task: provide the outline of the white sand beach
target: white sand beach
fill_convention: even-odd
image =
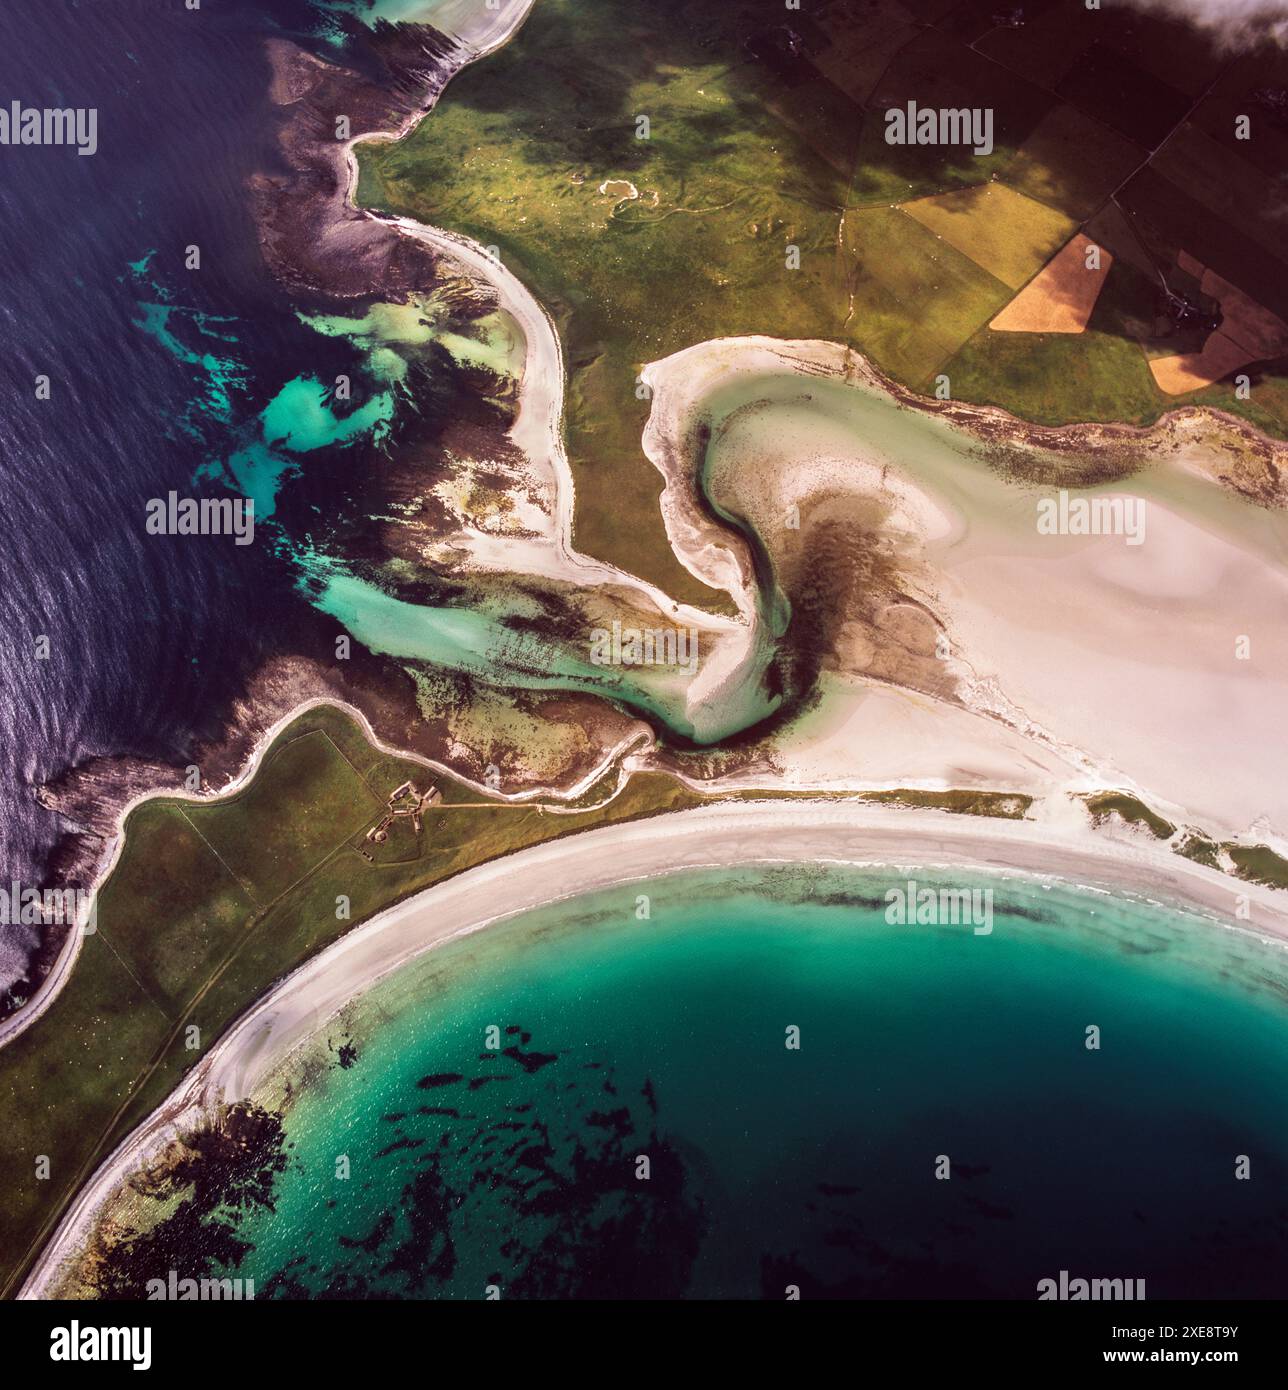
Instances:
[[[642,449],[667,482],[660,502],[672,550],[693,575],[734,597],[736,621],[676,603],[655,587],[577,552],[573,536],[574,483],[564,444],[565,361],[549,310],[497,256],[468,237],[401,217],[379,218],[422,242],[490,294],[524,335],[524,364],[511,438],[556,502],[545,533],[530,539],[467,532],[464,553],[471,566],[585,585],[611,585],[700,633],[705,659],[687,697],[689,714],[729,699],[762,668],[764,647],[750,549],[733,528],[714,525],[696,486],[697,427],[713,401],[744,384],[752,401],[763,377],[781,388],[767,416],[730,447],[745,488],[773,479],[775,522],[789,504],[830,489],[881,494],[906,550],[919,563],[922,592],[951,635],[954,659],[966,672],[966,714],[911,691],[858,679],[833,683],[827,722],[846,731],[845,747],[830,739],[823,758],[798,736],[784,741],[783,780],[796,787],[989,785],[1038,794],[1099,787],[1132,791],[1169,816],[1223,838],[1254,837],[1288,849],[1288,777],[1264,777],[1264,760],[1276,751],[1279,711],[1288,704],[1288,638],[1276,618],[1288,599],[1288,515],[1266,513],[1209,481],[1193,440],[1169,418],[1148,432],[1115,427],[1042,430],[993,409],[953,405],[951,418],[895,389],[860,355],[838,343],[753,337],[707,341],[643,368],[653,398]],[[1123,536],[1039,536],[1034,522],[1038,489],[1003,480],[968,457],[983,439],[1028,451],[1112,436],[1115,431],[1162,465],[1125,486],[1147,500],[1148,541],[1126,548]],[[782,398],[816,380],[877,398],[903,416],[903,451],[811,403],[794,416]],[[529,5],[513,2],[483,18],[464,40],[473,57],[491,52],[518,30]],[[354,205],[358,175],[354,147],[365,139],[400,139],[423,115],[398,133],[359,137],[347,147],[348,201]],[[863,728],[875,713],[894,740],[865,738]],[[1208,443],[1235,424],[1209,413]],[[1241,637],[1255,639],[1255,660],[1235,655]],[[979,777],[982,768],[1011,777],[1010,786]]]
[[[251,1096],[279,1065],[355,996],[424,952],[522,912],[609,887],[688,869],[780,863],[840,863],[910,869],[950,866],[983,873],[1034,875],[1183,906],[1231,929],[1246,930],[1271,943],[1288,946],[1288,899],[1252,885],[1236,884],[1221,874],[1140,841],[1106,838],[1077,825],[995,820],[829,801],[804,803],[734,802],[603,828],[539,846],[473,869],[381,913],[284,978],[231,1028],[152,1117],[116,1150],[77,1196],[19,1295],[37,1299],[53,1286],[60,1267],[81,1248],[103,1203],[125,1178],[218,1104]],[[1237,916],[1241,898],[1249,904],[1249,921]]]
[[[1169,431],[1139,432],[1152,469],[1117,488],[1147,501],[1148,543],[1128,549],[1121,535],[1039,535],[1033,516],[1043,488],[1004,479],[970,454],[978,440],[1043,434],[998,412],[956,406],[954,419],[978,423],[979,438],[896,395],[863,359],[839,344],[750,338],[703,343],[644,369],[654,397],[643,448],[667,481],[662,503],[672,548],[694,575],[735,595],[737,620],[701,612],[573,548],[573,480],[563,444],[565,369],[555,322],[529,289],[479,243],[402,218],[383,218],[476,281],[524,334],[524,368],[511,440],[554,489],[548,532],[528,540],[473,534],[469,559],[478,566],[587,585],[613,585],[702,632],[717,648],[690,701],[718,701],[751,669],[759,619],[749,548],[731,528],[715,526],[696,495],[698,424],[715,397],[758,405],[721,443],[725,473],[768,513],[825,488],[882,498],[921,600],[943,620],[965,693],[959,704],[865,677],[861,668],[828,670],[822,704],[779,740],[777,766],[757,768],[755,785],[802,789],[985,788],[1040,797],[1034,820],[1012,822],[825,800],[727,803],[587,832],[476,867],[366,921],[256,1001],[150,1119],[107,1160],[73,1202],[22,1291],[27,1298],[46,1292],[120,1180],[220,1102],[245,1097],[348,1000],[417,955],[512,915],[601,888],[689,868],[783,862],[835,862],[1035,874],[1190,906],[1222,925],[1288,944],[1288,898],[1190,862],[1142,835],[1094,833],[1070,793],[1108,787],[1136,792],[1155,809],[1212,833],[1288,848],[1288,786],[1280,725],[1288,700],[1286,513],[1263,510],[1219,487]],[[506,0],[496,12],[448,2],[435,19],[460,11],[460,37],[473,58],[500,46],[524,21],[529,0]],[[35,1000],[0,1026],[0,1046],[37,1020],[74,969],[79,940],[74,937]],[[863,432],[858,401],[883,412],[880,432]],[[234,787],[251,777],[281,721],[264,740]],[[346,150],[352,203],[358,173],[352,145]],[[636,751],[626,765],[648,767],[649,755]],[[1237,656],[1239,638],[1250,638],[1250,658]],[[800,425],[805,395],[812,423]]]
[[[409,750],[394,747],[379,737],[362,711],[347,702],[330,697],[317,697],[300,703],[275,722],[257,742],[251,756],[233,780],[213,791],[191,792],[179,788],[139,793],[126,802],[118,814],[116,832],[94,887],[96,892],[111,874],[124,848],[126,819],[137,806],[156,797],[198,803],[232,796],[251,783],[265,755],[281,733],[302,715],[317,707],[338,708],[360,725],[368,742],[385,753],[417,763],[470,788],[481,798],[514,804],[541,801],[548,812],[558,815],[561,803],[571,803],[583,795],[619,760],[650,738],[644,727],[624,738],[620,744],[606,751],[599,763],[575,782],[564,787],[538,787],[512,794],[486,787],[436,761]],[[0,1048],[22,1034],[46,1012],[68,980],[86,936],[78,930],[70,933],[52,968],[23,1007],[0,1020]]]
[[[372,132],[356,136],[344,146],[347,171],[346,200],[349,206],[429,246],[437,257],[478,286],[517,327],[523,338],[524,363],[517,391],[517,412],[508,436],[527,461],[536,491],[554,497],[553,511],[546,517],[529,505],[525,510],[530,522],[546,523],[535,536],[494,536],[473,527],[451,538],[462,560],[474,569],[611,589],[678,626],[698,631],[703,654],[699,675],[687,694],[690,714],[732,692],[757,659],[753,615],[744,608],[736,620],[676,601],[658,587],[576,550],[573,539],[574,482],[564,443],[564,406],[567,383],[562,345],[551,313],[493,250],[458,232],[427,226],[409,217],[386,215],[359,208],[356,199],[359,175],[356,147],[364,143],[401,140],[431,112],[420,112],[396,132]],[[459,8],[471,21],[465,44],[469,63],[501,46],[520,28],[531,6],[531,0],[509,0],[497,11],[469,17],[467,4]]]
[[[889,518],[883,527],[915,597],[937,616],[949,638],[968,715],[918,693],[864,680],[860,664],[833,685],[825,724],[835,732],[822,749],[790,734],[783,751],[786,783],[848,787],[918,774],[916,785],[960,786],[972,767],[1015,770],[1024,789],[1117,788],[1133,791],[1164,814],[1224,837],[1259,837],[1282,849],[1288,836],[1288,761],[1281,735],[1282,713],[1288,706],[1288,511],[1259,506],[1218,485],[1194,465],[1195,445],[1169,421],[1127,435],[1146,466],[1123,481],[1086,490],[1139,505],[1140,542],[1125,534],[1043,534],[1037,503],[1056,500],[1057,488],[1004,477],[978,456],[975,433],[899,401],[859,355],[829,342],[744,338],[703,343],[645,368],[655,395],[644,448],[667,481],[661,504],[676,551],[700,578],[742,588],[742,604],[751,605],[751,556],[738,534],[714,524],[698,502],[698,423],[713,424],[715,435],[702,454],[770,544],[790,505],[824,493],[879,499]],[[962,407],[960,412],[1025,449],[1038,467],[1059,430],[1038,431],[1000,412]],[[1212,419],[1210,454],[1219,450],[1220,419]]]

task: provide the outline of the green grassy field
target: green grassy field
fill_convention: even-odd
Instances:
[[[1002,180],[1011,187],[1080,221],[1092,216],[1119,185],[1148,157],[1145,150],[1070,106],[1056,106],[1042,121],[999,173]]]
[[[1142,345],[1125,334],[1124,320],[1132,311],[1132,297],[1138,288],[1139,276],[1128,264],[1113,265],[1087,328],[1081,335],[992,332],[986,325],[971,336],[944,369],[951,379],[954,397],[1007,409],[1039,424],[1067,424],[1070,394],[1077,394],[1080,420],[1146,425],[1156,420],[1169,403],[1154,383]]]
[[[158,797],[142,802],[127,818],[123,851],[98,896],[96,930],[87,936],[70,977],[45,1015],[0,1051],[0,1099],[12,1121],[0,1133],[0,1166],[9,1177],[0,1204],[0,1293],[10,1295],[68,1202],[100,1161],[160,1104],[238,1016],[276,981],[362,921],[410,895],[497,856],[594,827],[708,803],[663,773],[635,774],[616,795],[617,773],[611,769],[566,813],[485,800],[471,787],[375,749],[345,712],[322,706],[298,717],[275,739],[250,783],[228,797],[204,802]],[[987,793],[838,793],[844,799],[885,801],[986,815],[1023,816],[1030,798]],[[391,790],[409,778],[421,790],[437,785],[443,800],[427,810],[419,837],[404,820],[381,846],[367,841],[366,832],[382,818]],[[770,793],[745,792],[733,799],[771,799]],[[49,1177],[37,1176],[44,1157]]]
[[[842,235],[852,278],[854,307],[845,336],[867,348],[879,344],[873,355],[884,369],[905,381],[924,387],[952,358],[959,348],[1008,301],[1012,292],[988,272],[899,208],[861,210],[847,214]]]
[[[890,147],[883,139],[884,123],[815,65],[774,47],[781,25],[753,0],[700,8],[672,0],[603,0],[590,8],[566,0],[541,0],[513,42],[456,77],[431,117],[407,141],[361,151],[359,200],[467,233],[499,253],[556,315],[570,367],[568,430],[577,494],[577,545],[698,602],[712,598],[671,556],[657,510],[661,481],[640,453],[640,436],[649,406],[635,391],[642,364],[708,338],[749,333],[848,340],[862,346],[888,371],[921,386],[1007,298],[1006,286],[889,206],[896,199],[976,182],[1012,160],[1043,104],[983,59],[969,65],[963,82],[987,85],[1015,136],[986,161],[959,150]],[[896,53],[881,82],[897,95],[949,60],[933,34]],[[598,191],[605,180],[630,180],[641,196],[626,203]],[[828,44],[807,18],[792,16],[822,52]],[[649,117],[649,139],[636,139],[640,115]],[[799,268],[787,266],[790,247],[799,249]]]
[[[1137,221],[1166,220],[1190,199],[1146,164],[1161,114],[1145,99],[1151,91],[1182,107],[1211,80],[1217,65],[1165,28],[1181,59],[1177,87],[1163,92],[1148,36],[1164,30],[1151,18],[1103,20],[1112,51],[1094,43],[1086,25],[1046,9],[1021,30],[994,29],[989,15],[946,5],[878,0],[863,9],[823,0],[808,12],[771,13],[757,0],[694,7],[685,0],[541,0],[509,44],[457,76],[430,117],[405,141],[361,150],[359,200],[467,233],[499,253],[556,315],[570,367],[568,425],[578,547],[656,582],[681,599],[711,603],[712,595],[673,559],[657,508],[660,480],[639,449],[649,404],[635,390],[641,364],[707,339],[750,333],[849,341],[904,383],[924,392],[946,370],[955,398],[995,404],[1037,421],[1120,420],[1147,424],[1178,403],[1155,387],[1133,324],[1101,311],[1091,334],[1057,340],[990,333],[987,322],[1082,222],[1105,223],[1116,192]],[[885,108],[932,99],[939,105],[989,108],[996,114],[995,150],[986,157],[949,147],[892,147],[885,142]],[[1249,237],[1220,219],[1255,207],[1256,167],[1250,154],[1234,171],[1238,197],[1225,209],[1203,207],[1202,253],[1255,251],[1262,271],[1275,267],[1261,219]],[[1285,374],[1273,364],[1257,372],[1253,402],[1237,402],[1225,383],[1195,398],[1234,410],[1277,434],[1288,428]],[[1209,169],[1221,168],[1216,140],[1195,125],[1163,162],[1178,171],[1196,149]],[[919,221],[896,206],[941,194]],[[628,202],[601,184],[629,180],[641,196]],[[788,269],[788,247],[799,248],[799,268]],[[1152,297],[1158,277],[1145,259]]]
[[[1077,226],[1071,219],[995,181],[902,204],[902,210],[1013,290],[1024,286],[1072,236]]]
[[[69,980],[44,1017],[0,1051],[0,1097],[11,1120],[0,1135],[0,1165],[9,1177],[0,1207],[0,1286],[8,1293],[66,1203],[99,1160],[158,1105],[234,1019],[273,982],[366,917],[427,886],[498,855],[590,826],[695,804],[699,799],[662,776],[636,777],[612,803],[567,816],[479,801],[473,790],[373,749],[350,719],[338,710],[321,707],[300,717],[277,739],[250,785],[215,803],[151,799],[130,813],[122,855],[98,897],[97,931],[87,937]],[[422,789],[432,780],[444,793],[444,805],[429,811],[419,840],[405,824],[381,847],[366,845],[364,832],[381,818],[389,791],[409,777]],[[349,917],[337,917],[337,898],[349,899]],[[49,1178],[36,1176],[42,1154],[49,1160]]]
[[[664,774],[637,774],[614,796],[615,774],[588,790],[571,815],[483,800],[472,788],[376,750],[344,712],[323,706],[298,717],[273,743],[251,783],[230,796],[210,803],[151,798],[130,813],[122,854],[98,896],[97,931],[87,936],[67,983],[42,1018],[0,1051],[0,1098],[12,1120],[0,1134],[0,1164],[9,1177],[0,1206],[0,1291],[9,1296],[74,1194],[100,1161],[158,1106],[239,1015],[277,980],[374,913],[472,866],[543,841],[598,826],[691,807],[708,801]],[[1001,793],[897,791],[835,794],[842,799],[1014,818],[1026,816],[1032,798]],[[365,840],[395,786],[410,778],[421,789],[436,784],[444,800],[427,811],[419,837],[404,821],[381,847]],[[1268,851],[1227,846],[1241,875],[1282,887],[1285,866]],[[744,792],[737,799],[792,799],[805,793]]]
[[[577,486],[577,544],[659,583],[679,597],[709,602],[712,594],[674,561],[664,538],[657,503],[662,481],[640,453],[640,435],[649,407],[635,392],[641,365],[703,339],[758,327],[786,334],[840,333],[847,295],[835,245],[861,113],[822,112],[818,95],[780,89],[747,52],[727,38],[727,17],[671,4],[676,22],[658,25],[655,10],[616,0],[589,6],[541,0],[513,43],[455,78],[449,93],[419,133],[397,147],[362,154],[360,201],[405,211],[499,247],[501,256],[556,314],[570,365],[569,442]],[[630,180],[642,196],[630,204],[598,191],[604,180]],[[786,269],[787,245],[800,246],[800,270]],[[829,133],[833,139],[812,146],[797,130]],[[650,118],[649,139],[636,139],[639,115]],[[832,105],[847,105],[843,94],[829,88]]]
[[[1222,847],[1233,861],[1236,873],[1239,877],[1277,889],[1288,889],[1288,862],[1265,845],[1247,846],[1228,843]]]

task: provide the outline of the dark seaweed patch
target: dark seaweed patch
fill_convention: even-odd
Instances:
[[[183,1147],[171,1152],[163,1168],[134,1181],[140,1193],[160,1203],[182,1197],[171,1214],[146,1230],[119,1237],[101,1251],[95,1274],[96,1292],[104,1299],[142,1299],[149,1279],[166,1279],[171,1270],[181,1280],[221,1275],[239,1266],[252,1246],[238,1234],[246,1215],[257,1209],[272,1210],[275,1179],[289,1166],[281,1115],[249,1104],[238,1104],[225,1109],[211,1127],[189,1137]]]
[[[417,1087],[421,1089],[434,1089],[442,1086],[454,1084],[464,1079],[463,1074],[455,1072],[446,1072],[427,1075],[418,1080]]]
[[[662,1103],[651,1080],[638,1093],[644,1099],[605,1109],[599,1103],[605,1085],[616,1094],[611,1066],[577,1064],[573,1076],[598,1079],[565,1083],[555,1075],[560,1056],[512,1047],[503,1055],[520,1071],[470,1079],[471,1090],[497,1079],[534,1086],[533,1099],[461,1120],[449,1134],[401,1137],[383,1153],[404,1153],[408,1176],[395,1205],[372,1230],[337,1240],[313,1277],[292,1261],[265,1283],[265,1292],[281,1297],[430,1297],[455,1291],[467,1253],[471,1264],[483,1257],[506,1297],[571,1298],[675,1297],[685,1292],[705,1231],[704,1211],[679,1153],[652,1128]],[[448,1108],[425,1106],[404,1118],[410,1127],[423,1114],[430,1125]],[[443,1086],[466,1078],[442,1072],[424,1080]],[[649,1173],[642,1178],[639,1163],[646,1155]]]

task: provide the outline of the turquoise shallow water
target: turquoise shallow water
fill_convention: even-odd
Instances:
[[[807,1296],[1033,1297],[1041,1277],[1144,1278],[1148,1297],[1282,1295],[1288,1259],[1288,960],[1282,952],[1168,909],[1022,880],[996,882],[995,930],[887,924],[882,893],[903,874],[828,868],[684,874],[542,910],[429,954],[368,994],[301,1060],[313,1073],[287,1113],[288,1166],[278,1179],[273,1211],[251,1212],[239,1233],[254,1246],[237,1272],[256,1281],[258,1295],[481,1297],[489,1284],[505,1296],[782,1296],[794,1284]],[[649,894],[649,919],[637,918],[637,893]],[[1100,1028],[1100,1050],[1086,1048],[1087,1026]],[[1236,1180],[1238,1155],[1250,1160],[1250,1179]],[[789,1026],[800,1028],[800,1049],[785,1047]]]

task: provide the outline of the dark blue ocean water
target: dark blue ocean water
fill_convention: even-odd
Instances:
[[[36,786],[92,755],[128,753],[180,761],[194,734],[216,732],[219,713],[268,652],[286,647],[312,618],[270,543],[236,547],[226,537],[154,537],[144,533],[145,502],[172,489],[192,495],[194,476],[228,456],[284,381],[340,360],[349,349],[305,329],[262,261],[245,189],[252,172],[276,167],[264,39],[275,31],[308,38],[319,14],[306,0],[225,0],[192,13],[178,0],[6,0],[0,8],[0,103],[98,108],[99,149],[92,158],[68,148],[0,147],[0,511],[5,521],[0,604],[0,878],[36,882],[61,825],[33,799]],[[12,935],[0,943],[0,983],[26,944]],[[51,378],[51,399],[36,400],[36,375]],[[201,269],[185,269],[185,247],[201,249]],[[35,659],[40,636],[49,638],[49,660]]]

